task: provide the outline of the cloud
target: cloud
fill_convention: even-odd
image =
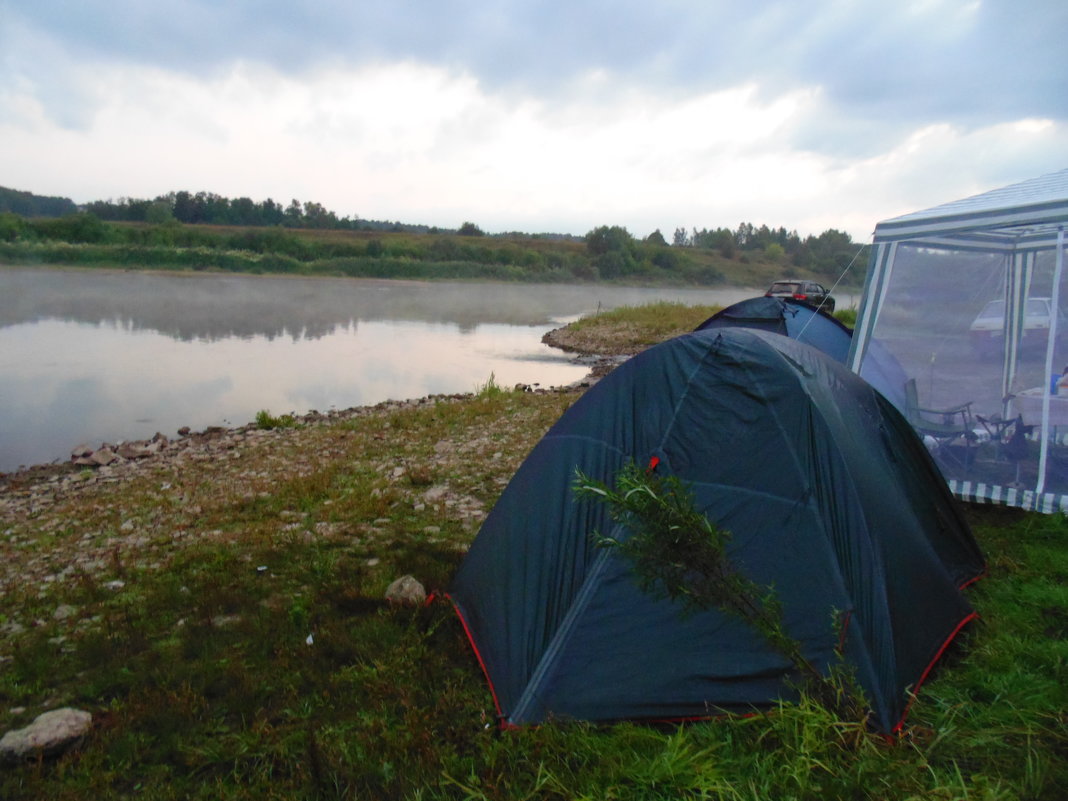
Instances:
[[[6,0],[5,73],[31,77],[42,65],[34,56],[41,41],[52,41],[52,50],[63,50],[71,73],[89,62],[130,63],[203,77],[228,71],[235,62],[254,62],[295,77],[333,64],[357,68],[381,62],[413,62],[471,76],[488,91],[547,98],[567,95],[593,74],[610,75],[613,89],[637,86],[671,95],[706,92],[752,83],[773,96],[805,87],[820,87],[831,103],[889,112],[882,122],[890,127],[906,120],[931,121],[946,115],[980,126],[1008,117],[1049,116],[1063,120],[1068,109],[1068,55],[1060,40],[1068,25],[1068,6],[1047,3],[964,0],[888,0],[864,4],[828,1],[804,4],[767,0],[697,3],[680,0],[595,2],[507,0],[489,5],[462,0],[429,4],[405,0],[353,3],[346,0],[322,0],[316,3],[187,0],[153,5],[134,0],[41,0],[16,6]],[[51,114],[62,114],[60,98],[41,96]]]

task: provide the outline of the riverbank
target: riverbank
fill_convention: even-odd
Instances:
[[[683,245],[668,246],[661,236],[639,240],[620,227],[594,229],[583,238],[514,234],[485,236],[481,232],[350,230],[252,225],[214,225],[190,222],[181,223],[105,222],[91,214],[76,214],[58,219],[24,219],[12,214],[0,214],[0,259],[23,264],[60,263],[94,267],[147,267],[155,269],[395,278],[497,280],[533,283],[612,282],[691,286],[764,285],[780,277],[785,262],[796,277],[823,280],[840,275],[864,247],[835,230],[803,241],[795,234],[780,242],[768,229],[742,225],[737,233],[723,230],[710,237],[707,231]],[[846,277],[859,287],[863,277],[857,272]]]

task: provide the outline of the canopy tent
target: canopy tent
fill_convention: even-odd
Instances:
[[[608,484],[628,462],[678,477],[692,488],[697,509],[730,533],[729,559],[755,583],[775,588],[787,634],[800,643],[806,659],[823,671],[841,657],[850,664],[871,705],[875,725],[887,732],[901,725],[910,698],[948,642],[974,614],[959,590],[985,569],[980,551],[928,452],[895,408],[871,386],[818,350],[772,332],[728,327],[694,332],[650,348],[622,365],[585,393],[558,421],[526,459],[488,516],[452,583],[450,594],[487,674],[502,723],[519,726],[552,717],[591,720],[686,718],[766,706],[797,696],[792,666],[749,625],[715,608],[681,616],[680,605],[642,593],[627,564],[611,549],[598,549],[590,536],[596,531],[620,539],[629,535],[600,504],[573,498],[576,470]]]
[[[1068,367],[1068,324],[1064,309],[1068,294],[1064,288],[1065,226],[1068,222],[1068,173],[1067,169],[1017,184],[881,222],[876,226],[870,264],[847,364],[894,401],[927,441],[951,489],[959,497],[1045,511],[1068,510],[1068,394],[1055,394],[1055,377]],[[893,356],[906,374],[906,391],[876,373],[873,354],[880,350]]]

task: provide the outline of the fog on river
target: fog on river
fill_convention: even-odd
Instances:
[[[273,414],[338,409],[435,394],[475,391],[492,377],[502,387],[519,383],[559,386],[582,379],[587,368],[540,342],[543,333],[585,313],[660,300],[728,304],[757,293],[749,289],[701,290],[492,283],[428,282],[0,267],[0,473],[26,465],[66,460],[75,445],[148,438],[158,431],[172,437],[181,426],[243,425],[264,408]]]

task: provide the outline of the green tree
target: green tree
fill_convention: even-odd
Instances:
[[[586,233],[585,240],[588,252],[595,257],[611,252],[627,252],[633,249],[634,239],[626,228],[618,226],[601,226]]]
[[[22,218],[17,214],[6,212],[0,212],[0,241],[11,242],[24,238],[26,234],[29,230]]]
[[[484,232],[479,226],[472,222],[465,221],[459,228],[458,234],[462,236],[484,236]]]
[[[303,207],[300,201],[296,199],[292,199],[290,203],[286,208],[284,212],[284,225],[291,227],[300,227],[303,221]]]
[[[249,197],[240,197],[230,202],[231,219],[234,224],[241,225],[258,225],[262,224],[261,210]]]
[[[764,252],[767,259],[773,262],[779,262],[785,257],[785,251],[782,245],[775,242],[765,245]]]
[[[275,202],[271,198],[267,198],[263,203],[261,213],[263,224],[271,226],[281,225],[284,221],[285,217],[284,211],[281,205]]]
[[[196,218],[194,199],[192,195],[187,191],[183,191],[175,192],[173,203],[173,214],[174,218],[183,223],[188,223],[199,222]]]
[[[157,200],[148,205],[144,218],[146,222],[153,224],[162,224],[174,221],[174,216],[171,205],[164,200]]]

